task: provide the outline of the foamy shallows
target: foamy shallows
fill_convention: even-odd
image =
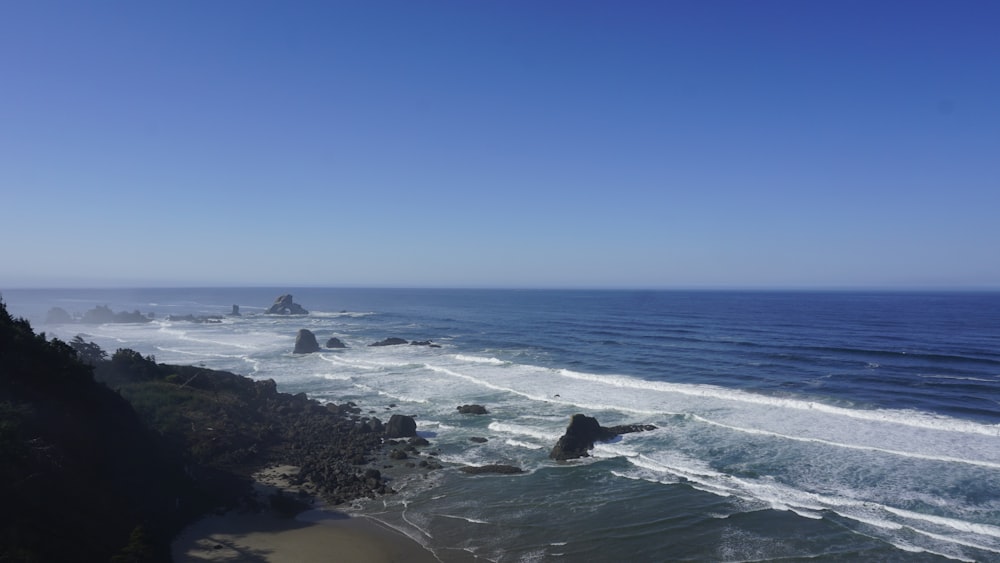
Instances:
[[[648,314],[646,297],[637,294],[613,307],[579,304],[580,295],[566,294],[571,306],[553,312],[535,303],[511,313],[509,301],[533,296],[482,296],[486,314],[445,302],[435,308],[388,311],[362,303],[352,312],[316,312],[297,318],[249,314],[209,325],[161,320],[137,325],[58,326],[49,332],[67,340],[80,331],[110,351],[127,346],[163,362],[202,365],[275,380],[284,392],[305,392],[324,401],[351,401],[383,418],[395,413],[413,414],[443,462],[458,465],[512,464],[528,472],[522,479],[464,475],[449,469],[400,487],[401,494],[365,505],[365,510],[447,557],[450,548],[496,561],[555,558],[600,560],[609,554],[590,538],[602,538],[646,556],[702,559],[808,557],[841,552],[847,558],[891,560],[923,552],[960,560],[1000,560],[1000,416],[957,416],[962,397],[974,397],[969,412],[989,413],[991,385],[1000,385],[1000,365],[972,334],[954,353],[905,354],[875,349],[882,328],[861,331],[856,320],[868,309],[857,309],[834,336],[837,346],[805,339],[812,324],[779,317],[767,322],[764,306],[742,321],[728,318],[733,305],[710,320],[696,306],[684,317],[670,309]],[[588,459],[560,464],[547,456],[574,413],[593,415],[605,426],[639,423],[658,427],[594,446]],[[348,347],[300,356],[290,353],[299,328],[312,329],[321,344],[334,335]],[[432,341],[442,347],[368,345],[389,336]],[[697,545],[703,537],[733,538],[685,552],[659,537],[688,538],[675,543]],[[455,407],[472,403],[486,405],[488,415],[462,415]],[[950,401],[934,413],[930,401],[951,391]],[[525,327],[533,327],[539,344],[525,344]],[[907,347],[931,346],[912,335]],[[834,319],[840,308],[822,313]]]

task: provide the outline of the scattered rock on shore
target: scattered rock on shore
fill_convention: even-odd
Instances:
[[[386,425],[385,436],[388,438],[397,438],[412,437],[416,436],[416,423],[414,417],[397,414],[393,414]]]

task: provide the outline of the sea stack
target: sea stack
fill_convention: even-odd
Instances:
[[[306,329],[300,329],[297,334],[293,353],[298,354],[306,354],[316,352],[320,350],[320,348],[315,336],[312,332]]]
[[[308,311],[304,309],[301,305],[294,303],[291,294],[284,294],[277,298],[272,306],[267,310],[267,314],[294,315],[304,315],[308,314]]]
[[[580,414],[574,414],[564,434],[550,452],[550,459],[562,461],[589,456],[589,450],[594,447],[594,443],[608,441],[622,434],[655,430],[656,426],[634,424],[609,427],[602,427],[596,418]]]

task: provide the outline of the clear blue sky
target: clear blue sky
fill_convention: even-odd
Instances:
[[[991,1],[647,1],[84,2],[0,1],[0,288],[89,285],[312,285],[490,287],[1000,287],[1000,3]]]

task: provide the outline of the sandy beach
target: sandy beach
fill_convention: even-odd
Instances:
[[[230,513],[225,515],[206,517],[183,531],[172,545],[172,557],[175,562],[270,562],[274,563],[355,562],[387,563],[394,562],[438,562],[437,558],[413,540],[370,519],[350,517],[327,511],[309,511],[294,518],[283,518],[270,512],[254,513]]]
[[[317,509],[301,512],[293,517],[283,516],[272,510],[256,512],[234,510],[225,514],[207,516],[186,528],[173,542],[171,551],[174,562],[257,562],[284,563],[339,562],[378,563],[434,563],[440,560],[414,540],[376,521],[362,517],[353,517],[335,510]],[[258,498],[264,499],[278,490],[290,495],[295,493],[283,476],[298,470],[290,465],[270,468],[255,475]]]

